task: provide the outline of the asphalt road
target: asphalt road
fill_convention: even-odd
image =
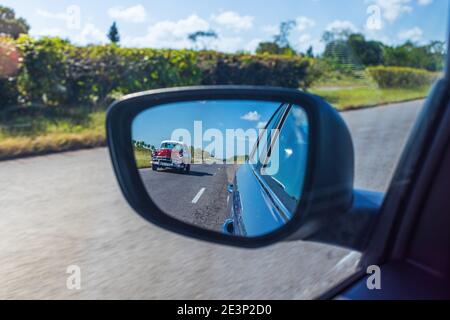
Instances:
[[[4,162],[0,163],[0,299],[23,298],[96,298],[227,299],[287,299],[312,298],[350,274],[354,270],[359,254],[320,244],[298,242],[284,243],[256,251],[241,250],[202,243],[169,233],[152,226],[133,213],[121,196],[105,148]],[[414,119],[422,102],[410,102],[371,109],[348,112],[343,115],[352,132],[356,148],[357,187],[379,190],[385,190]],[[81,290],[68,290],[66,285],[68,265],[78,265],[81,270]]]
[[[154,202],[165,212],[178,219],[191,224],[211,230],[220,231],[223,223],[229,216],[227,213],[227,199],[228,195],[226,187],[229,181],[227,174],[227,166],[215,164],[204,164],[200,165],[192,165],[191,170],[189,174],[182,174],[172,170],[159,170],[156,172],[151,169],[143,169],[139,171],[144,184]]]

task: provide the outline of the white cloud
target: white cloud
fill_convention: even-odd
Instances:
[[[299,31],[303,31],[316,25],[315,21],[309,18],[302,16],[297,18],[296,19],[297,28]]]
[[[125,8],[126,7],[116,6],[108,9],[108,14],[110,18],[127,22],[136,23],[140,23],[145,21],[147,16],[146,9],[141,4],[137,5]]]
[[[412,11],[412,7],[410,5],[411,0],[375,0],[374,3],[376,5],[380,8],[382,17],[388,21],[392,22],[396,20],[404,13],[409,13]],[[428,0],[418,0],[423,2]]]
[[[318,53],[323,51],[325,46],[323,42],[319,39],[314,38],[309,34],[303,34],[298,38],[298,42],[297,49],[301,52],[306,52],[311,46],[313,49],[314,53]]]
[[[431,4],[433,1],[434,0],[418,0],[418,4],[424,6]]]
[[[259,121],[261,117],[261,115],[256,111],[251,111],[253,112],[249,112],[241,117],[242,120],[251,121]]]
[[[251,29],[253,27],[253,23],[254,17],[247,15],[243,16],[233,11],[226,11],[216,15],[211,16],[211,20],[218,24],[236,31],[245,30]]]
[[[336,32],[347,30],[349,30],[353,32],[357,32],[358,29],[357,29],[353,23],[347,20],[336,20],[331,23],[327,25],[326,29],[327,31]]]
[[[74,42],[78,44],[83,45],[94,43],[104,43],[108,42],[108,40],[106,34],[101,30],[97,28],[94,24],[90,23],[86,23],[80,32],[73,38]]]
[[[256,49],[261,42],[263,42],[263,40],[259,38],[255,38],[251,40],[245,45],[245,46],[244,50],[252,53],[256,51]]]
[[[398,34],[398,38],[403,41],[410,40],[414,42],[417,42],[421,40],[423,35],[423,30],[418,27],[414,27],[414,28],[407,30],[402,31]]]
[[[65,28],[57,28],[57,27],[32,30],[30,34],[38,36],[56,36],[64,38],[70,38],[75,43],[81,45],[101,43],[107,43],[108,41],[105,31],[98,28],[92,23],[81,24],[80,7],[73,5],[68,7],[65,12],[53,12],[37,9],[36,14],[47,19],[61,20],[61,21],[65,22]],[[75,35],[71,36],[74,33],[69,30],[75,30]]]
[[[257,127],[259,129],[264,129],[266,127],[267,123],[268,122],[258,122]]]
[[[312,39],[311,35],[307,34],[303,34],[299,37],[298,41],[299,43],[299,47],[300,51],[304,51],[308,49],[312,44]]]
[[[48,19],[56,19],[66,21],[69,17],[69,15],[67,13],[63,12],[52,12],[45,10],[41,9],[37,9],[36,12],[37,15]]]
[[[366,40],[370,40],[379,41],[385,44],[390,45],[394,45],[395,43],[394,38],[379,30],[364,29],[364,35],[366,38]]]
[[[31,35],[35,37],[49,36],[50,37],[60,37],[64,38],[66,36],[62,29],[58,28],[48,28],[38,29],[36,30],[32,28],[30,32]]]
[[[299,37],[299,42],[302,43],[307,43],[311,41],[311,36],[308,34],[304,34]]]
[[[171,20],[160,21],[148,27],[146,35],[135,37],[125,37],[121,40],[123,45],[133,47],[171,48],[176,49],[191,48],[195,45],[188,39],[189,34],[202,30],[202,31],[211,29],[209,21],[207,21],[194,14],[186,18],[175,21]],[[244,40],[239,36],[234,37],[230,36],[225,36],[219,35],[218,39],[205,39],[203,44],[208,48],[225,52],[233,52],[243,48]]]
[[[270,35],[274,35],[278,33],[279,31],[279,27],[275,25],[266,25],[261,28],[262,31]]]
[[[219,38],[215,39],[210,42],[210,48],[223,52],[235,52],[242,49],[243,47],[244,40],[240,37],[229,37],[219,36]]]
[[[182,48],[187,48],[192,46],[192,42],[188,41],[188,35],[199,30],[206,30],[210,29],[210,23],[194,14],[186,18],[176,21],[166,20],[158,22],[148,27],[146,35],[138,37],[125,37],[123,40],[123,44],[128,46],[139,47],[171,48],[177,49]]]

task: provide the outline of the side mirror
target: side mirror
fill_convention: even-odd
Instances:
[[[332,217],[349,210],[353,201],[354,157],[353,145],[348,129],[339,114],[321,98],[297,90],[262,87],[232,86],[216,86],[157,90],[130,95],[112,105],[107,112],[107,139],[114,169],[124,196],[137,213],[154,224],[177,233],[199,239],[234,246],[252,248],[266,246],[285,239],[311,239],[323,229],[328,228]],[[175,161],[169,151],[178,145],[189,150]],[[157,156],[143,146],[161,146]]]

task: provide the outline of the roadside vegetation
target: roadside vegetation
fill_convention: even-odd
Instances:
[[[149,149],[139,146],[134,145],[133,150],[134,148],[134,154],[136,161],[137,168],[140,169],[151,168],[152,158],[152,151]]]
[[[104,128],[105,114],[103,110],[82,109],[60,110],[57,108],[33,108],[14,108],[0,112],[0,159],[12,159],[17,157],[51,153],[52,152],[64,151],[105,146],[105,132]]]
[[[160,50],[148,48],[121,48],[118,26],[114,23],[108,33],[111,44],[80,47],[60,38],[33,38],[27,35],[29,27],[23,19],[17,17],[11,9],[0,6],[0,14],[5,17],[0,28],[0,61],[0,160],[23,156],[101,146],[105,144],[104,120],[106,107],[116,99],[129,93],[157,88],[178,86],[230,84],[264,85],[297,88],[323,96],[339,110],[372,106],[380,104],[423,98],[443,68],[445,49],[444,43],[436,41],[426,45],[419,45],[409,42],[396,46],[389,46],[377,41],[368,41],[361,35],[344,30],[324,33],[325,51],[318,56],[311,47],[305,52],[296,52],[289,42],[289,33],[296,24],[292,20],[281,23],[279,33],[270,41],[260,43],[255,54],[245,53],[228,54],[207,50],[205,45],[200,51],[200,44],[206,39],[219,37],[213,30],[199,31],[188,36],[195,50]],[[140,159],[147,157],[146,148],[138,148],[136,152]]]
[[[154,145],[147,144],[143,141],[137,141],[133,140],[132,142],[133,146],[134,154],[136,161],[137,168],[140,169],[151,168],[152,162],[152,153],[158,149]],[[199,148],[196,149],[192,146],[190,150],[191,158],[191,163],[195,164],[196,163],[203,163],[207,161],[217,160],[208,152]]]
[[[311,92],[324,98],[336,108],[340,111],[350,110],[371,107],[388,104],[389,103],[402,102],[416,100],[426,97],[430,89],[427,85],[426,87],[410,88],[389,88],[383,89],[366,87],[344,88],[328,90],[320,89],[321,88],[311,90]]]

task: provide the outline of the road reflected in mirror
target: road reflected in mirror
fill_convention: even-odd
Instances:
[[[261,236],[279,229],[292,219],[301,200],[307,164],[309,135],[307,115],[302,107],[282,102],[235,100],[209,100],[182,102],[153,107],[142,112],[134,119],[132,127],[132,142],[138,170],[149,196],[162,211],[177,219],[201,228],[236,236],[249,237]]]

